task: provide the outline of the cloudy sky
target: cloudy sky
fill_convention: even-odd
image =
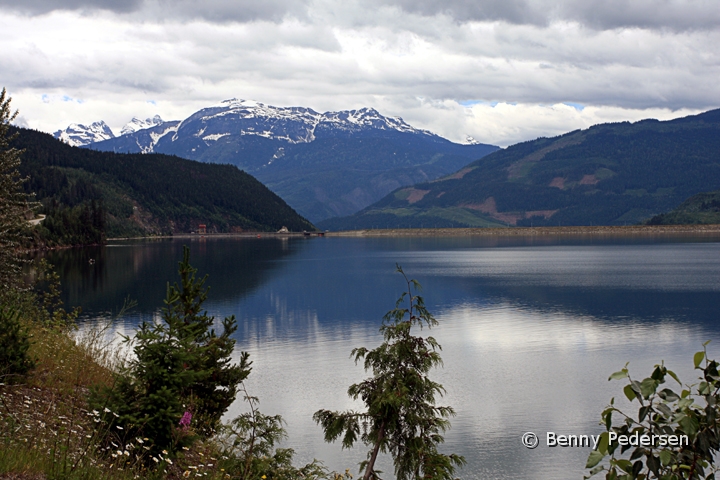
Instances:
[[[610,121],[680,117],[720,106],[720,9],[714,0],[205,0],[0,0],[0,86],[7,86],[22,125],[50,132],[77,123],[105,120],[116,133],[131,118],[159,114],[165,119],[182,119],[201,108],[235,96],[277,106],[302,105],[321,111],[373,106],[385,115],[400,116],[414,126],[428,129],[457,142],[469,135],[482,142],[505,145]]]

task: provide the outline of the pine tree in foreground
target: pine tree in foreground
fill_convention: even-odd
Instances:
[[[375,463],[380,452],[389,453],[393,459],[397,480],[420,479],[452,479],[456,469],[466,463],[462,456],[438,453],[438,445],[444,442],[443,433],[451,426],[447,418],[456,415],[452,407],[435,406],[436,396],[442,396],[445,390],[442,385],[429,379],[428,374],[431,369],[443,363],[438,351],[442,349],[433,337],[414,336],[411,329],[438,326],[437,320],[425,309],[423,298],[412,293],[420,288],[418,282],[408,279],[401,268],[397,266],[407,285],[407,289],[398,300],[394,309],[387,313],[380,328],[385,341],[373,351],[363,347],[354,349],[351,354],[357,363],[364,358],[364,369],[373,375],[360,383],[351,385],[347,394],[354,400],[360,398],[367,408],[365,412],[319,410],[314,415],[315,421],[323,427],[326,442],[332,442],[341,437],[343,448],[351,448],[358,439],[371,448],[365,461],[360,464],[364,480],[378,479]]]
[[[222,321],[223,333],[217,334],[213,328],[214,319],[201,309],[207,297],[206,278],[196,280],[196,269],[189,264],[189,249],[185,246],[183,260],[179,263],[180,285],[169,285],[161,320],[142,323],[133,339],[125,338],[132,346],[135,355],[117,376],[114,388],[96,391],[91,401],[94,407],[105,412],[112,431],[119,437],[146,437],[155,453],[167,449],[172,452],[189,445],[198,437],[210,437],[220,425],[220,419],[234,400],[239,385],[250,374],[251,364],[246,353],[242,353],[239,365],[230,363],[235,341],[231,336],[237,327],[234,315]]]
[[[21,284],[20,266],[21,262],[17,254],[17,250],[27,236],[28,226],[25,215],[33,205],[29,204],[27,195],[22,191],[22,184],[25,179],[21,178],[18,169],[20,162],[21,150],[10,147],[10,143],[16,136],[9,134],[11,124],[19,112],[11,110],[11,100],[4,87],[0,93],[0,294],[16,288]]]

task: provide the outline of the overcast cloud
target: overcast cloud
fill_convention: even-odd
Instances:
[[[147,0],[27,0],[21,3],[0,0],[0,78],[28,126],[48,131],[103,119],[117,132],[133,116],[146,117],[159,114],[166,119],[183,119],[198,109],[235,96],[278,106],[301,105],[320,111],[370,106],[458,142],[470,135],[480,141],[502,145],[587,127],[598,122],[678,117],[720,106],[720,52],[720,10],[715,2],[696,0],[581,1],[509,0],[466,1],[402,0],[193,1]]]

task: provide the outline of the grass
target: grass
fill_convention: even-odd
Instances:
[[[218,446],[211,442],[202,442],[174,458],[143,458],[143,438],[123,439],[121,435],[114,435],[116,441],[106,442],[108,432],[99,412],[88,409],[87,399],[90,388],[100,385],[111,385],[114,379],[113,371],[123,360],[107,341],[106,331],[102,328],[90,329],[79,334],[72,324],[58,324],[50,326],[24,319],[32,340],[30,355],[36,359],[36,367],[22,382],[9,383],[7,377],[0,385],[0,478],[61,480],[121,480],[139,478],[158,478],[176,479],[200,477],[211,479],[231,478],[220,465],[225,461]]]

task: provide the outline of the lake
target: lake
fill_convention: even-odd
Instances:
[[[442,346],[443,367],[431,375],[448,390],[439,403],[453,406],[457,413],[442,450],[464,455],[469,462],[459,477],[471,479],[582,479],[589,448],[550,448],[545,445],[545,433],[588,435],[600,433],[599,414],[613,396],[624,406],[621,381],[608,382],[608,376],[628,363],[632,375],[639,380],[649,375],[653,366],[662,360],[687,383],[695,379],[691,357],[708,339],[710,356],[719,357],[720,321],[720,238],[681,236],[619,238],[582,237],[326,238],[238,238],[115,242],[104,247],[65,250],[47,254],[61,276],[66,304],[82,306],[85,323],[113,317],[129,295],[139,306],[113,323],[115,331],[129,333],[138,323],[158,316],[168,280],[174,282],[183,244],[191,246],[191,263],[209,277],[208,312],[219,319],[233,314],[238,318],[237,351],[249,351],[255,367],[246,384],[250,393],[260,398],[261,412],[282,415],[287,422],[288,439],[284,446],[295,448],[297,463],[321,458],[331,469],[355,471],[368,450],[361,446],[343,452],[338,444],[324,444],[321,430],[311,419],[315,410],[361,408],[346,396],[348,386],[365,378],[364,370],[350,359],[350,350],[363,345],[372,348],[380,344],[379,322],[405,288],[395,268],[396,263],[422,284],[425,303],[441,324],[430,332]],[[520,441],[524,432],[536,432],[542,441],[536,449],[526,449]],[[244,409],[237,402],[228,414],[229,419]],[[391,479],[392,465],[384,458],[383,469]]]

